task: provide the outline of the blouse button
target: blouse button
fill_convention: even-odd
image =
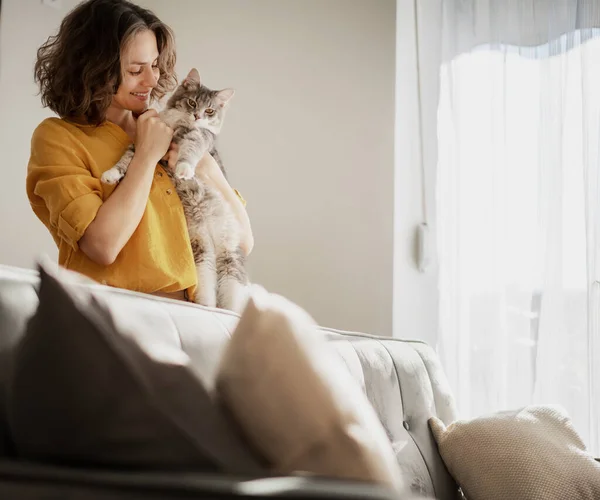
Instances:
[[[169,196],[172,192],[172,190],[171,189],[167,189],[166,192]]]
[[[158,172],[157,173],[158,177],[162,177],[163,175],[164,174],[160,171]]]

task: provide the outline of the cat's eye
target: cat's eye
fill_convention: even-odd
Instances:
[[[207,108],[205,111],[205,114],[208,116],[213,116],[215,114],[215,110],[211,108]]]
[[[188,102],[188,104],[191,108],[195,109],[197,104],[196,105],[196,101],[190,98],[187,102]]]

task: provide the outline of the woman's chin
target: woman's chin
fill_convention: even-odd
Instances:
[[[148,100],[144,101],[140,101],[135,99],[129,102],[129,108],[133,113],[140,114],[148,109]]]

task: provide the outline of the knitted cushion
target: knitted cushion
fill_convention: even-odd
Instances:
[[[555,406],[531,406],[517,410],[498,413],[468,421],[458,421],[446,427],[438,418],[429,419],[429,424],[445,464],[469,500],[504,500],[508,499],[531,500],[596,500],[600,498],[600,466],[586,450],[585,446],[564,410]]]

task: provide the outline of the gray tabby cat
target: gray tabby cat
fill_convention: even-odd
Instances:
[[[245,258],[240,246],[240,229],[238,221],[220,192],[200,181],[195,175],[195,167],[207,151],[214,157],[225,175],[224,168],[215,146],[215,140],[221,129],[228,103],[234,93],[233,89],[214,91],[203,85],[196,69],[192,69],[185,79],[169,99],[165,109],[158,114],[174,131],[173,140],[179,147],[179,155],[175,171],[165,168],[173,183],[183,206],[197,271],[198,282],[195,299],[198,304],[241,312],[247,299],[248,278],[244,266]],[[102,175],[102,183],[115,184],[124,176],[134,153],[133,143],[117,163]]]

